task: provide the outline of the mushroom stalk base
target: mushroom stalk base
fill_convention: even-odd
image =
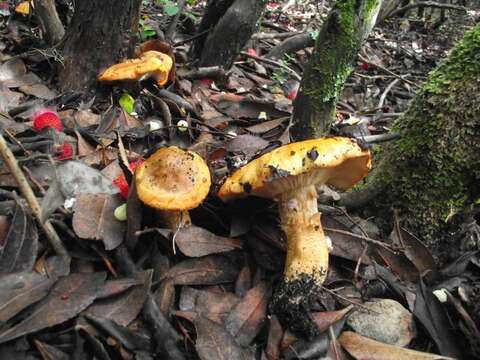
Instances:
[[[284,274],[284,278],[277,288],[271,306],[283,325],[295,332],[304,334],[311,338],[318,335],[318,329],[309,314],[311,309],[319,294],[328,269],[328,246],[322,228],[317,203],[317,193],[314,186],[308,186],[282,195],[278,202],[281,224],[287,240],[287,253]]]
[[[188,211],[184,210],[185,211],[167,211],[165,210],[161,212],[161,220],[164,227],[174,231],[175,231],[181,228],[191,225],[191,219]]]

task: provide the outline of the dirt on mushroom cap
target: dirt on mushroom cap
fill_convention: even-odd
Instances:
[[[361,148],[353,139],[341,137],[329,137],[293,143],[280,147],[258,158],[236,171],[233,175],[229,177],[219,190],[218,195],[225,199],[238,196],[251,194],[263,197],[274,198],[279,194],[300,187],[320,183],[325,183],[341,189],[349,188],[366,176],[371,168],[371,161],[370,152]]]

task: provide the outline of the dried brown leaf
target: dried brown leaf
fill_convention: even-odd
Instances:
[[[353,309],[353,305],[349,305],[343,309],[337,311],[333,311],[317,312],[310,314],[313,320],[317,326],[320,332],[326,331],[332,325],[341,320]]]
[[[43,329],[49,327],[60,324],[70,319],[78,314],[93,302],[105,280],[106,273],[77,273],[59,279],[47,298],[40,304],[36,308],[29,316],[19,323],[8,329],[0,334],[0,343],[2,343]]]
[[[119,246],[122,242],[126,226],[124,222],[117,221],[114,216],[114,210],[122,203],[118,196],[105,194],[84,194],[78,196],[74,207],[73,226],[74,231],[80,238],[96,240],[102,240],[106,250],[112,250]]]
[[[194,258],[183,261],[173,267],[161,277],[161,280],[168,278],[172,280],[175,285],[214,285],[224,283],[234,282],[238,273],[238,269],[236,265],[225,256],[217,255],[210,255],[200,258]]]
[[[243,346],[248,346],[258,333],[260,330],[266,317],[266,312],[268,303],[271,293],[271,289],[269,284],[263,282],[258,285],[247,292],[244,298],[237,304],[228,317],[225,322],[225,327],[235,338],[238,343]]]
[[[3,240],[2,246],[0,248],[1,252],[0,257],[0,273],[22,272],[32,270],[37,256],[38,246],[38,234],[36,225],[32,218],[27,214],[23,206],[15,205],[9,229],[7,235]]]
[[[94,316],[101,317],[115,321],[117,324],[125,326],[129,325],[138,315],[143,307],[151,284],[152,270],[136,273],[135,276],[136,278],[142,281],[142,285],[137,286],[118,295],[105,299],[97,301],[86,310],[85,313]]]
[[[344,348],[357,360],[453,360],[453,358],[413,350],[386,344],[362,336],[353,332],[347,331],[341,334],[339,341]]]
[[[5,322],[27,307],[47,296],[49,290],[55,282],[55,280],[34,272],[29,273],[17,273],[0,276],[0,322]]]
[[[197,332],[197,338],[195,346],[198,355],[201,360],[244,360],[252,358],[248,351],[241,348],[236,342],[233,336],[230,334],[222,327],[216,323],[208,319],[198,315],[194,321]]]
[[[175,242],[182,253],[190,257],[199,257],[217,253],[225,252],[241,248],[242,244],[240,240],[218,236],[205,229],[193,225],[191,226],[182,228],[176,233]]]
[[[221,293],[210,291],[202,291],[197,295],[195,310],[198,314],[219,324],[223,324],[229,315],[231,311],[241,300],[237,295],[227,292]]]

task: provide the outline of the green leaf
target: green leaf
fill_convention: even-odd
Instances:
[[[131,95],[127,93],[123,93],[119,100],[119,103],[122,108],[129,114],[133,113],[134,111],[134,104],[135,100]]]
[[[180,10],[178,6],[172,2],[170,1],[166,2],[165,3],[164,10],[167,15],[170,16],[175,16],[179,11]]]

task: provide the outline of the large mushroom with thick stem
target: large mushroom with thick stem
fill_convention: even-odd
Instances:
[[[160,211],[165,226],[174,231],[191,223],[188,210],[198,207],[208,194],[211,183],[210,171],[204,160],[196,153],[184,150],[174,146],[159,149],[143,163],[136,168],[135,175],[135,181],[136,189],[139,199],[145,204]]]
[[[326,184],[341,189],[348,189],[364,178],[371,168],[371,159],[370,152],[360,147],[354,139],[338,137],[328,137],[292,143],[275,149],[252,161],[232,174],[220,188],[218,195],[224,199],[245,195],[252,195],[277,200],[281,225],[286,237],[286,246],[287,250],[283,280],[277,290],[273,300],[273,308],[284,324],[292,329],[314,336],[317,331],[308,313],[311,303],[318,293],[328,271],[328,245],[322,227],[318,210],[316,185]]]

